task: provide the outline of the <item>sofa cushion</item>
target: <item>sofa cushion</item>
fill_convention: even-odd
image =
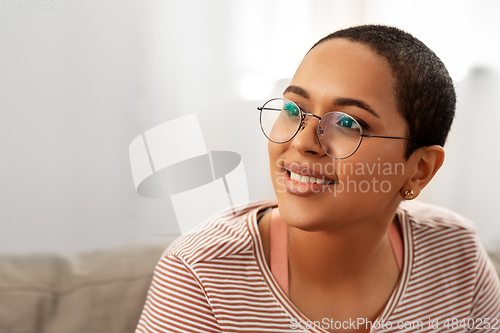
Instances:
[[[490,251],[489,254],[491,260],[498,274],[500,275],[500,250],[496,250],[498,251]]]
[[[5,333],[77,333],[81,332],[104,333],[119,333],[134,332],[144,304],[155,267],[170,240],[161,244],[138,246],[132,246],[111,250],[105,250],[71,256],[42,254],[38,255],[0,255],[0,332]]]

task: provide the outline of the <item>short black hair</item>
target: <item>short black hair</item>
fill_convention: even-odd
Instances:
[[[455,114],[456,102],[456,96],[453,82],[445,66],[438,56],[423,43],[412,35],[397,28],[383,25],[361,25],[337,31],[319,40],[311,49],[328,40],[336,38],[343,38],[368,45],[379,55],[386,59],[396,80],[395,93],[398,109],[407,122],[409,131],[408,137],[417,141],[408,140],[405,154],[406,160],[418,149],[425,146],[436,145],[444,146],[447,137]]]

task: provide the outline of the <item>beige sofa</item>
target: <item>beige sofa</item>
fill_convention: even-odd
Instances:
[[[155,265],[172,239],[160,244],[126,247],[119,249],[100,251],[73,256],[51,255],[0,255],[0,333],[130,333],[134,331],[146,298]],[[490,254],[498,272],[500,272],[500,252]]]
[[[0,333],[123,333],[134,332],[145,300],[155,266],[168,244],[161,244],[125,247],[111,250],[105,250],[71,256],[41,254],[37,255],[0,255]]]

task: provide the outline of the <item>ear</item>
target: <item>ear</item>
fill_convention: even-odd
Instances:
[[[445,150],[440,146],[434,145],[432,146],[422,147],[410,157],[410,164],[415,166],[411,175],[401,190],[400,193],[403,199],[409,200],[417,197],[425,186],[428,184],[443,164],[445,155]]]

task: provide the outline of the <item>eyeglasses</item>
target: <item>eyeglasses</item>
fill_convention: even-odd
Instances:
[[[411,138],[375,135],[364,133],[362,128],[358,121],[346,113],[336,111],[327,113],[322,117],[309,113],[304,112],[297,104],[290,100],[283,98],[275,98],[268,101],[262,106],[257,108],[260,112],[260,122],[261,128],[265,136],[271,141],[279,144],[289,142],[305,125],[305,120],[310,116],[319,119],[317,133],[320,146],[327,155],[335,159],[344,159],[354,154],[360,146],[363,137],[370,138],[400,139],[417,141]]]

